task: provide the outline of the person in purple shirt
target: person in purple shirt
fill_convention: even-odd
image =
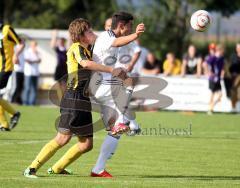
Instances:
[[[224,75],[224,49],[222,45],[217,45],[215,55],[211,56],[207,59],[208,68],[209,80],[209,88],[211,91],[211,93],[209,105],[209,109],[208,114],[212,114],[213,111],[215,106],[218,102],[220,102],[222,95],[220,82]]]
[[[57,65],[55,70],[54,77],[55,81],[57,81],[57,94],[60,101],[62,97],[65,90],[66,90],[67,74],[67,65],[66,63],[67,59],[67,54],[66,56],[67,51],[65,43],[66,43],[66,39],[61,37],[62,38],[57,38],[58,32],[57,30],[54,30],[52,34],[51,46],[52,48],[56,53],[57,61]]]
[[[207,63],[208,59],[215,55],[216,45],[215,43],[210,43],[208,46],[208,54],[204,57],[203,66],[203,71],[204,75],[206,75],[207,77],[208,73],[208,65]]]

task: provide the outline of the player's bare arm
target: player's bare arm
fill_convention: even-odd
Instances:
[[[105,66],[97,63],[93,61],[86,60],[82,60],[80,63],[80,64],[84,69],[88,69],[94,71],[98,71],[103,72],[112,73],[113,69],[113,68],[109,66]]]
[[[145,27],[143,23],[139,24],[138,24],[136,28],[136,32],[127,36],[125,36],[119,37],[115,39],[112,45],[112,47],[120,47],[126,45],[131,42],[135,40],[145,31]]]

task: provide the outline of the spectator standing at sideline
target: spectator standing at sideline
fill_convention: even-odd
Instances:
[[[15,87],[13,89],[13,93],[11,101],[14,103],[20,104],[21,106],[22,102],[22,95],[24,87],[24,62],[25,64],[24,56],[24,52],[21,52],[19,55],[19,60],[18,62],[14,64],[13,80],[13,84]],[[17,45],[15,49],[15,51],[18,51],[21,46],[19,45]],[[23,39],[21,40],[25,42]]]
[[[236,106],[239,99],[238,96],[238,92],[240,85],[240,43],[237,43],[236,46],[236,51],[231,57],[229,70],[231,74],[231,83],[232,87],[231,88],[231,95],[232,111],[235,112],[237,111]]]
[[[24,87],[23,100],[23,104],[28,105],[35,105],[36,103],[37,94],[38,80],[40,74],[39,71],[39,64],[41,61],[41,57],[39,52],[37,48],[37,42],[33,40],[30,43],[30,47],[25,51],[24,56],[25,60],[24,73]]]
[[[213,56],[215,56],[216,44],[214,43],[210,43],[208,46],[208,53],[205,57],[203,63],[203,71],[204,75],[206,75],[207,77],[208,73],[208,71],[207,73],[208,69],[208,65],[207,63],[208,59],[212,57]]]
[[[57,59],[57,65],[55,70],[54,77],[55,81],[57,81],[57,95],[60,101],[62,97],[66,89],[67,75],[67,67],[66,60],[67,62],[67,57],[66,53],[67,53],[66,43],[66,39],[62,37],[61,38],[57,38],[58,32],[57,30],[54,30],[52,34],[52,37],[50,45],[53,50],[55,51]]]
[[[217,45],[215,55],[210,57],[207,61],[208,65],[209,81],[209,89],[211,90],[211,94],[210,98],[208,114],[211,115],[213,112],[215,105],[219,102],[220,102],[222,95],[221,88],[221,84],[220,82],[224,75],[224,49],[222,45]]]

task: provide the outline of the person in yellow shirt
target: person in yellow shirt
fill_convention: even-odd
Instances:
[[[176,58],[175,57],[174,53],[171,53],[171,52],[166,55],[166,60],[164,61],[163,66],[164,75],[168,76],[173,75],[179,75],[181,72],[181,61]]]
[[[9,78],[12,73],[14,67],[14,63],[18,64],[18,58],[19,54],[23,51],[24,45],[21,41],[21,40],[10,25],[4,25],[0,20],[0,89],[2,89],[6,87]],[[17,124],[20,117],[20,112],[18,112],[11,106],[9,102],[5,100],[0,97],[0,131],[9,131],[14,128]],[[6,110],[11,116],[10,124],[8,123],[5,112]],[[17,44],[21,45],[20,46],[16,52],[14,54],[14,46]]]

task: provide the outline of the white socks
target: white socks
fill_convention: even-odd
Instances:
[[[101,147],[101,150],[98,158],[96,164],[92,170],[92,172],[99,174],[99,173],[105,169],[106,163],[109,158],[113,155],[116,150],[118,143],[119,138],[116,138],[109,135],[107,135]]]

